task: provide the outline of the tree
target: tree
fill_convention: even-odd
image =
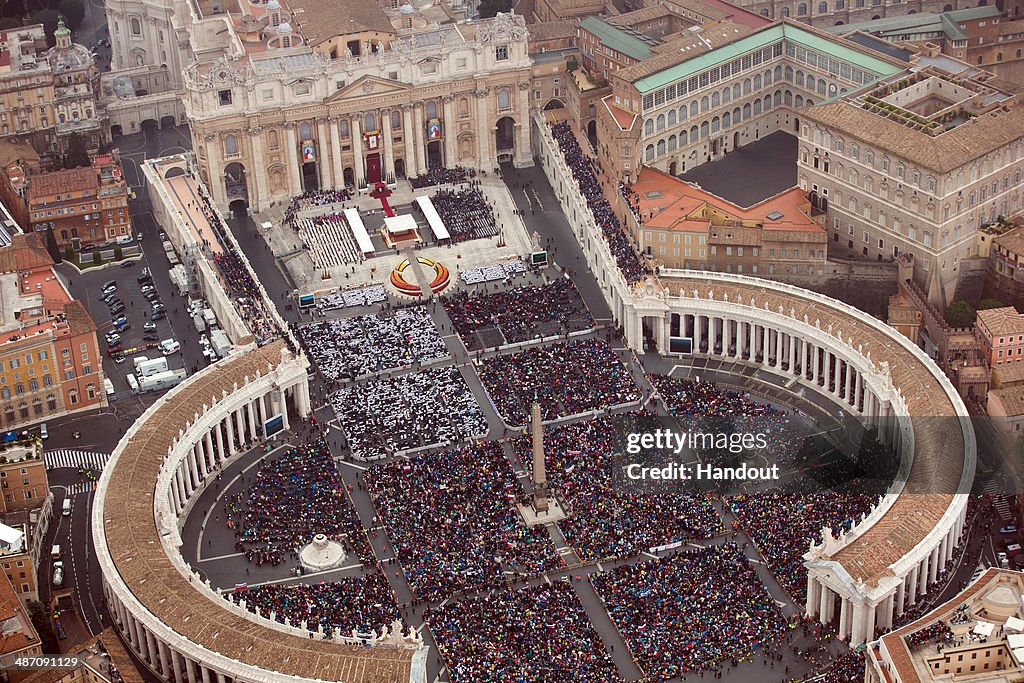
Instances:
[[[508,12],[513,6],[513,0],[481,0],[478,9],[480,18],[493,18],[499,12]]]
[[[98,265],[101,263],[101,256],[99,250],[94,250],[92,256],[93,264]]]
[[[68,136],[66,153],[63,162],[64,169],[70,169],[88,166],[90,163],[90,158],[86,139],[80,134],[76,132]]]
[[[74,250],[72,244],[68,243],[64,247],[64,258],[67,260],[72,260],[74,256]]]
[[[980,301],[977,307],[977,310],[986,310],[990,309],[1001,308],[1005,306],[1005,304],[999,300],[994,298],[985,298]]]
[[[76,30],[80,25],[85,16],[85,8],[82,0],[61,0],[58,6],[58,12],[62,15],[67,26],[72,30]]]
[[[16,28],[19,28],[24,25],[24,21],[20,21],[16,18],[8,17],[2,17],[0,20],[0,30],[8,30]]]
[[[41,640],[41,644],[44,652],[51,653],[59,652],[59,644],[46,608],[42,602],[36,601],[30,601],[28,606],[29,610],[30,618]]]
[[[951,327],[958,328],[972,327],[975,321],[975,311],[968,302],[961,300],[956,300],[950,304],[945,313],[945,320]]]
[[[114,246],[114,259],[118,261],[122,260],[123,256],[123,248],[119,245]]]
[[[59,13],[55,10],[51,9],[42,9],[31,15],[28,24],[42,24],[44,28],[48,43],[51,46],[55,44],[54,33],[58,25],[60,17]]]

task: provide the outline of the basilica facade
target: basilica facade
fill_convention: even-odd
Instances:
[[[287,6],[273,0],[263,4],[249,3],[244,12],[215,16],[231,29],[220,56],[210,61],[195,60],[184,69],[184,105],[190,122],[198,169],[221,209],[239,209],[238,201],[254,211],[318,188],[372,189],[375,184],[423,174],[432,166],[466,166],[490,171],[505,160],[520,166],[532,164],[529,127],[531,68],[524,18],[510,13],[488,20],[435,23],[408,4],[391,15],[379,6],[361,9],[294,0]]]

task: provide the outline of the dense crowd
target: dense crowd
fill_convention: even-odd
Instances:
[[[321,533],[332,539],[341,541],[364,562],[372,562],[372,553],[326,443],[322,438],[312,443],[302,445],[261,466],[252,485],[242,492],[226,497],[224,505],[225,516],[236,537],[235,550],[244,554],[248,561],[260,565],[267,563],[275,566],[290,559],[297,560],[299,549]]]
[[[563,157],[576,179],[580,190],[587,201],[596,223],[600,228],[623,276],[630,283],[636,282],[643,278],[648,269],[633,247],[614,211],[605,197],[595,174],[594,162],[582,149],[573,131],[567,122],[560,122],[552,125],[552,133],[561,150]]]
[[[560,582],[549,585],[544,584],[519,591],[506,591],[483,598],[462,601],[427,611],[427,620],[453,683],[617,683],[621,680],[609,655],[570,585]]]
[[[386,578],[377,572],[362,576],[346,576],[315,584],[266,584],[231,593],[234,602],[245,601],[247,609],[254,612],[258,608],[262,616],[270,618],[272,612],[275,620],[281,623],[288,619],[294,627],[305,621],[308,631],[316,631],[320,627],[329,634],[337,627],[343,635],[380,633],[394,622],[402,620],[393,592]]]
[[[487,431],[486,419],[457,367],[444,367],[351,385],[331,394],[330,403],[346,436],[352,455],[361,459],[377,458],[403,450],[436,445],[452,446],[464,440],[484,435]]]
[[[620,181],[619,186],[620,195],[630,208],[633,215],[638,223],[642,223],[640,207],[640,197],[638,193],[634,191],[630,184]]]
[[[806,597],[807,573],[803,563],[803,555],[808,551],[810,542],[821,543],[823,528],[829,526],[838,537],[840,530],[849,530],[861,515],[869,513],[877,502],[877,497],[866,494],[829,491],[797,493],[789,486],[730,497],[729,503],[741,526],[745,530],[764,558],[769,569],[781,585],[800,604]]]
[[[449,357],[448,351],[432,320],[429,310],[422,304],[396,310],[390,315],[364,315],[334,320],[321,320],[299,327],[300,339],[322,374],[329,380],[351,379],[393,368],[404,367]]]
[[[908,646],[912,648],[928,643],[941,643],[951,639],[954,635],[948,624],[942,620],[936,622],[911,633],[906,636],[905,640]]]
[[[591,579],[613,622],[644,672],[657,681],[721,666],[723,661],[748,654],[759,648],[765,648],[783,632],[785,626],[780,610],[742,553],[732,544],[682,552],[668,558],[638,564],[621,566],[607,573],[592,575]]]
[[[290,225],[301,211],[314,207],[342,203],[351,198],[348,191],[344,189],[339,190],[329,189],[319,189],[315,190],[309,190],[293,198],[285,212],[284,223]]]
[[[433,166],[422,176],[417,176],[408,178],[409,182],[413,189],[419,189],[425,187],[447,183],[456,183],[463,182],[468,178],[475,177],[475,170],[461,167],[447,168],[439,166]]]
[[[431,200],[437,212],[449,233],[451,242],[456,243],[468,240],[495,236],[499,233],[492,206],[477,188],[471,186],[447,190],[440,190],[434,194]]]
[[[580,558],[586,562],[635,555],[653,548],[681,541],[710,538],[722,532],[719,518],[710,500],[702,496],[671,493],[654,495],[640,491],[627,491],[613,479],[613,468],[622,464],[616,456],[623,446],[617,418],[604,418],[551,428],[545,431],[546,473],[551,486],[565,497],[573,514],[559,523],[559,529]],[[530,462],[531,444],[529,438],[517,439],[516,445],[523,462]]]
[[[228,228],[222,221],[211,200],[203,191],[200,185],[199,193],[201,209],[217,240],[220,252],[214,252],[214,261],[220,273],[221,284],[234,302],[236,309],[258,342],[264,342],[279,335],[280,331],[267,309],[259,286],[252,272],[243,260],[235,246],[234,242],[227,237]],[[211,245],[204,245],[208,250]]]
[[[641,392],[623,363],[604,340],[574,339],[567,342],[532,348],[516,353],[486,359],[480,369],[480,377],[497,410],[509,425],[522,425],[526,423],[530,406],[536,396],[541,401],[544,420],[576,414],[641,400]]]
[[[542,285],[526,285],[482,295],[458,292],[444,299],[445,308],[459,335],[469,349],[478,349],[482,346],[478,331],[497,327],[507,343],[515,343],[549,335],[560,334],[588,329],[593,326],[593,319],[572,281],[566,278],[560,278]]]
[[[748,393],[721,388],[713,382],[676,379],[663,375],[648,375],[648,378],[664,401],[670,413],[676,416],[705,415],[731,415],[748,416],[779,415],[781,411],[769,404],[753,400]]]
[[[508,574],[532,575],[563,566],[544,527],[529,528],[523,525],[514,504],[522,492],[499,444],[489,442],[477,446],[374,465],[365,474],[366,485],[394,547],[412,590],[417,597],[432,601],[441,600],[461,591],[496,587],[503,584]]]
[[[815,683],[862,683],[865,679],[865,665],[864,652],[854,651],[835,659],[819,677],[814,677]]]

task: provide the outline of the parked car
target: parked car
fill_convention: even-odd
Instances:
[[[45,422],[40,424],[40,439],[44,441],[48,439],[48,427]]]
[[[1004,569],[1009,569],[1009,563],[1007,553],[1003,552],[998,552],[996,555],[997,562],[999,566]]]
[[[1011,524],[1011,525],[1004,526],[999,529],[999,532],[1003,534],[1016,534],[1018,529],[1016,525]]]
[[[103,290],[110,289],[117,289],[118,285],[117,280],[109,280],[104,282],[102,286]]]
[[[157,325],[152,322],[146,322],[143,329],[145,333],[157,332]]]
[[[150,317],[152,321],[156,321],[161,320],[166,318],[166,312],[162,310],[153,313]]]
[[[128,260],[124,260],[121,264],[121,268],[125,269],[130,268],[132,267],[133,263],[132,261]]]
[[[119,316],[121,314],[125,312],[125,307],[123,303],[119,303],[113,306],[112,305],[110,312],[113,317]]]
[[[106,335],[106,341],[109,347],[115,346],[120,344],[122,340],[121,335],[116,332],[111,332]]]
[[[58,561],[53,563],[53,585],[58,587],[62,585],[64,576],[63,561]]]
[[[165,306],[161,303],[157,302],[157,303],[152,304],[152,313],[156,313],[165,311]]]
[[[150,284],[142,286],[140,291],[144,295],[156,291],[156,288]]]
[[[143,296],[152,305],[160,302],[160,297],[159,293],[154,291]]]
[[[108,306],[112,306],[118,304],[124,304],[123,300],[115,294],[110,297],[105,301]]]

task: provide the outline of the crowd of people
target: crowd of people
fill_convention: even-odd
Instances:
[[[570,585],[564,582],[532,586],[519,591],[506,591],[483,598],[462,601],[429,610],[426,617],[448,670],[451,683],[617,683],[621,680],[614,664]]]
[[[337,629],[345,636],[369,636],[373,633],[379,634],[394,622],[402,620],[393,591],[386,578],[377,572],[361,576],[344,576],[320,583],[264,584],[231,593],[231,600],[237,603],[244,601],[247,609],[253,612],[259,609],[262,616],[284,623],[287,618],[293,626],[299,626],[305,621],[308,631],[316,631],[321,627],[327,634]]]
[[[365,484],[391,540],[411,588],[417,598],[438,601],[460,592],[502,586],[509,575],[534,575],[563,565],[544,527],[525,527],[514,505],[522,491],[499,443],[488,442],[464,448],[372,465],[365,473]]]
[[[225,497],[224,510],[228,526],[232,528],[236,537],[235,551],[243,553],[248,561],[257,565],[269,564],[276,566],[284,562],[298,559],[298,551],[318,533],[342,542],[364,562],[373,562],[373,555],[333,460],[327,443],[322,437],[290,450],[280,457],[267,462],[260,467],[251,486],[242,492]]]
[[[627,282],[633,283],[642,279],[648,271],[642,259],[637,253],[605,196],[597,179],[594,160],[584,152],[568,122],[564,121],[552,124],[552,134],[562,152],[564,159],[577,181],[580,190],[587,201],[596,223],[599,227],[620,270]]]
[[[419,304],[397,310],[390,314],[370,314],[341,319],[316,321],[299,327],[300,339],[323,376],[331,381],[348,380],[394,368],[410,366],[448,357],[448,351],[425,305]]]
[[[475,170],[457,166],[453,168],[449,168],[438,166],[433,166],[422,176],[409,177],[408,180],[413,189],[420,189],[426,187],[448,183],[458,183],[463,182],[468,178],[475,177]]]
[[[346,437],[348,447],[355,458],[374,459],[405,450],[437,445],[451,446],[488,433],[486,420],[466,382],[456,367],[443,367],[346,386],[331,394],[329,400]]]
[[[594,321],[571,279],[559,278],[546,284],[517,286],[510,289],[481,295],[457,292],[445,298],[444,306],[457,332],[464,343],[471,351],[483,347],[477,332],[484,329],[497,328],[507,343],[515,343],[545,336],[573,332],[592,328]]]
[[[284,223],[290,225],[298,216],[304,210],[320,206],[327,206],[344,202],[350,200],[350,195],[346,189],[318,189],[307,191],[293,198],[286,210],[283,219]]]
[[[547,420],[641,400],[642,395],[628,370],[604,339],[574,339],[569,341],[486,359],[480,368],[480,377],[499,414],[509,425],[525,425],[534,397],[541,401],[543,417]]]
[[[865,679],[865,662],[863,652],[850,652],[834,660],[828,668],[818,676],[814,678],[815,683],[862,683]]]
[[[781,414],[781,411],[770,404],[753,400],[748,393],[721,388],[713,382],[678,379],[663,375],[650,374],[648,378],[664,401],[670,413],[678,417],[687,416],[720,415],[757,416]]]
[[[456,243],[468,240],[496,236],[499,231],[492,206],[476,187],[471,186],[437,191],[430,200],[449,233],[451,242]]]
[[[652,495],[648,492],[626,490],[615,481],[612,470],[623,463],[618,456],[623,446],[618,418],[601,417],[593,421],[575,423],[545,430],[546,473],[552,488],[563,495],[573,513],[558,525],[567,542],[584,562],[632,556],[653,548],[681,541],[710,538],[722,533],[721,522],[710,500],[703,496],[671,493]],[[516,439],[516,447],[523,462],[530,462],[531,444],[529,437]]]
[[[227,237],[228,229],[221,219],[211,200],[200,187],[199,194],[202,211],[218,242],[218,250],[213,251],[213,258],[219,272],[222,285],[233,301],[237,311],[259,344],[281,335],[281,331],[273,319],[264,301],[261,290],[253,274],[237,250],[233,241]],[[204,245],[208,251],[212,247],[208,243]]]
[[[907,645],[912,648],[929,643],[942,643],[952,639],[954,635],[949,625],[944,621],[940,620],[907,635],[905,638]]]
[[[806,596],[807,572],[802,560],[811,542],[821,543],[824,528],[829,527],[837,537],[841,530],[848,530],[862,515],[870,512],[877,503],[877,497],[869,494],[829,491],[794,492],[795,485],[791,484],[767,490],[732,496],[728,502],[741,526],[761,553],[769,569],[783,588],[801,605]]]
[[[734,544],[681,552],[670,557],[637,564],[620,566],[609,572],[591,575],[591,580],[616,627],[643,671],[654,680],[664,680],[719,667],[724,661],[747,655],[760,648],[766,648],[785,631],[785,622],[777,605],[745,557]]]

